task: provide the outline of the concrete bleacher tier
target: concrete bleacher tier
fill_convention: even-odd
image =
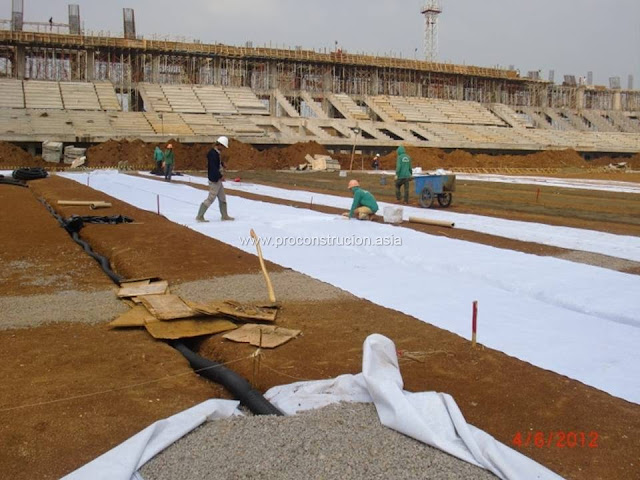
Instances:
[[[188,125],[195,135],[206,136],[212,136],[229,135],[229,131],[211,114],[196,114],[184,113],[180,115],[184,123]]]
[[[184,135],[189,136],[193,135],[193,131],[184,121],[179,113],[161,113],[145,112],[144,115],[156,134],[165,135]]]
[[[362,120],[370,120],[369,116],[365,110],[361,107],[348,95],[344,93],[339,93],[335,94],[329,94],[328,99],[336,109],[345,119]]]
[[[156,133],[142,112],[108,112],[108,119],[117,136],[125,137],[153,135]]]
[[[249,87],[225,87],[224,90],[228,97],[240,114],[247,115],[269,115],[269,111],[267,107],[254,93]]]
[[[23,83],[25,102],[25,107],[32,109],[57,109],[61,110],[64,108],[59,83],[57,82],[37,81],[29,80]]]
[[[93,83],[89,82],[60,82],[59,86],[63,101],[64,109],[69,110],[101,110],[101,108],[97,94],[94,87]]]
[[[31,126],[29,113],[26,109],[8,108],[0,108],[0,133],[11,136],[14,135],[23,135],[27,136],[34,133]]]
[[[238,111],[225,92],[223,88],[219,86],[203,85],[196,85],[193,88],[195,94],[200,101],[207,113],[226,115],[235,115],[239,113]]]
[[[21,80],[3,79],[0,82],[0,108],[13,108],[20,109],[25,108],[24,92]]]
[[[194,92],[192,86],[188,85],[162,85],[161,88],[173,112],[188,113],[205,113],[205,108]]]
[[[164,93],[162,88],[159,84],[141,83],[138,86],[138,91],[143,100],[146,111],[159,112],[171,112],[172,110],[171,106]]]
[[[121,106],[111,82],[105,82],[93,82],[99,101],[101,109],[107,111],[121,111]]]

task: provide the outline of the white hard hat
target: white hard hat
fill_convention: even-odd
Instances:
[[[221,136],[217,139],[217,143],[221,144],[222,145],[226,148],[229,148],[229,141],[227,137],[225,136]]]

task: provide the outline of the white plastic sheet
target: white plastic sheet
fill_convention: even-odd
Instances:
[[[271,389],[264,395],[282,411],[290,414],[304,410],[316,408],[341,401],[373,402],[377,410],[381,423],[390,428],[448,453],[456,457],[490,471],[501,479],[518,480],[545,479],[550,480],[563,478],[548,469],[496,440],[485,432],[467,423],[453,398],[448,394],[432,392],[412,393],[403,390],[403,382],[398,365],[395,346],[391,340],[381,335],[375,334],[369,336],[364,342],[363,373],[356,375],[343,375],[333,380],[296,383]]]

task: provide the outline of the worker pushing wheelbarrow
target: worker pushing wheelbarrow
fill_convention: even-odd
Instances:
[[[415,185],[415,191],[418,196],[420,205],[424,208],[431,207],[435,198],[442,207],[449,207],[452,201],[452,194],[455,190],[455,175],[437,175],[439,174],[414,175],[411,163],[411,158],[407,153],[404,146],[400,145],[397,150],[396,173],[396,179],[395,184],[397,201],[401,202],[401,188],[405,189],[403,203],[408,204],[409,190],[409,184],[412,180]]]

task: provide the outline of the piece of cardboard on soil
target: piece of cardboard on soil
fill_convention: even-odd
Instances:
[[[240,320],[248,320],[274,322],[277,316],[278,306],[261,306],[254,304],[242,303],[231,300],[219,301],[206,303],[186,302],[192,309],[204,314],[213,315],[222,315],[231,317]]]
[[[231,332],[223,335],[223,338],[240,343],[247,343],[262,348],[275,348],[300,335],[301,331],[297,330],[270,325],[250,324],[246,324]]]
[[[168,289],[168,282],[165,281],[152,282],[145,280],[134,282],[129,282],[121,284],[121,288],[118,292],[118,297],[122,298],[155,295],[163,295],[167,293]]]
[[[181,320],[161,321],[153,318],[146,320],[144,325],[150,335],[159,340],[174,340],[184,338],[189,338],[206,335],[211,335],[235,329],[238,327],[229,320],[204,316]]]
[[[172,294],[167,294],[163,295],[145,295],[137,297],[150,312],[159,320],[170,320],[194,317],[199,315],[199,313],[187,305],[179,296]]]
[[[150,313],[144,305],[136,305],[127,312],[121,315],[108,324],[108,327],[113,328],[138,327],[144,327],[146,322],[156,320],[154,316]]]

